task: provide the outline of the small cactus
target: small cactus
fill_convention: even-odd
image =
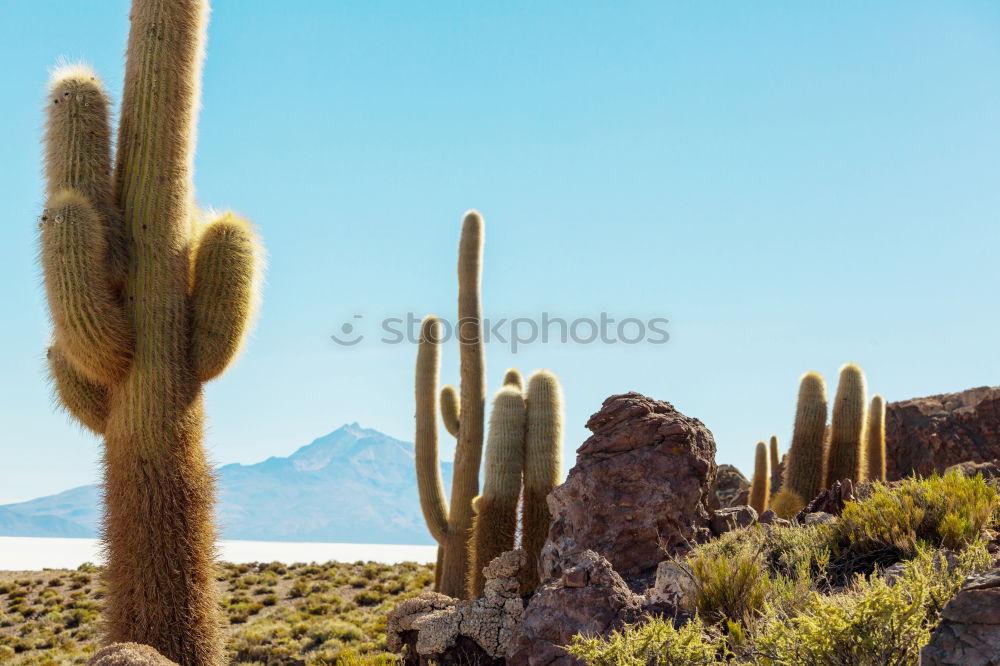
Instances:
[[[886,444],[885,415],[886,409],[884,400],[881,395],[875,395],[871,401],[868,420],[866,441],[867,453],[866,459],[867,473],[867,480],[874,481],[886,481]]]
[[[752,479],[749,500],[750,506],[760,513],[764,512],[767,508],[770,491],[770,470],[768,446],[765,442],[761,441],[756,444],[754,473]]]
[[[825,454],[825,442],[827,411],[827,401],[824,381],[820,373],[810,372],[801,377],[792,441],[788,456],[783,489],[797,496],[804,502],[804,498],[813,499],[822,489]]]
[[[828,487],[838,480],[851,479],[856,485],[865,480],[866,465],[865,460],[866,393],[865,378],[861,368],[850,362],[842,367],[832,410],[827,470],[824,486]]]
[[[790,520],[804,508],[805,502],[801,496],[788,488],[784,488],[777,493],[771,498],[769,508],[773,510],[779,518]]]

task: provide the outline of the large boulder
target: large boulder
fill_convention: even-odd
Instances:
[[[887,478],[891,480],[903,478],[915,472],[921,475],[944,471],[949,466],[967,461],[984,462],[1000,458],[1000,387],[981,387],[951,394],[946,394],[891,403],[887,406],[886,419],[887,454]]]
[[[930,643],[921,650],[921,666],[993,666],[1000,663],[1000,569],[993,569],[983,574],[972,576],[967,580],[958,594],[943,607],[940,622],[933,632]]]
[[[590,549],[607,560],[635,592],[643,591],[654,582],[657,565],[670,555],[686,551],[690,544],[710,538],[710,498],[716,474],[714,438],[701,421],[683,415],[671,405],[633,392],[609,397],[586,424],[593,434],[577,449],[577,460],[564,483],[548,495],[548,504],[553,520],[541,558],[541,580],[562,578],[564,560]]]
[[[563,646],[568,645],[576,634],[602,635],[637,621],[643,614],[643,598],[633,593],[607,560],[590,549],[568,557],[562,564],[563,572],[559,578],[548,581],[537,590],[525,610],[523,619],[515,631],[507,651],[507,663],[529,666],[578,666],[584,663],[567,654]]]

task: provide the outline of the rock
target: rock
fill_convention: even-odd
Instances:
[[[757,522],[761,524],[774,524],[778,520],[780,520],[775,512],[771,509],[768,509],[759,515]]]
[[[901,579],[908,569],[908,563],[904,562],[896,562],[885,569],[883,576],[888,585],[892,586]]]
[[[855,500],[852,481],[848,478],[841,481],[835,481],[831,487],[823,490],[798,513],[795,520],[801,522],[810,514],[819,512],[837,516],[842,512],[846,502]]]
[[[553,521],[541,557],[541,580],[561,579],[564,560],[590,549],[603,556],[635,591],[645,590],[653,582],[657,565],[667,556],[686,551],[690,544],[710,538],[708,505],[715,476],[715,443],[711,433],[699,420],[685,416],[670,405],[635,393],[610,396],[586,424],[593,434],[578,449],[576,462],[565,482],[547,497]]]
[[[735,529],[747,527],[757,522],[758,518],[756,510],[749,506],[739,506],[737,507],[721,509],[713,511],[710,526],[713,533],[718,536],[724,533]]]
[[[982,462],[1000,459],[1000,387],[981,387],[957,393],[920,398],[888,404],[886,413],[887,479],[900,479],[915,473],[926,476],[935,471],[941,472],[950,466],[967,461]]]
[[[980,473],[988,481],[993,481],[995,485],[1000,477],[1000,460],[991,460],[993,461],[982,462],[966,461],[952,465],[945,469],[945,473],[956,471],[968,477],[973,477]]]
[[[590,549],[568,557],[563,563],[564,573],[559,579],[551,580],[538,588],[524,612],[523,619],[515,631],[507,652],[507,663],[528,666],[575,666],[583,663],[567,654],[563,648],[576,634],[603,635],[639,619],[642,615],[643,598],[633,593],[607,560]],[[580,587],[565,585],[567,579],[575,582],[585,580],[586,584]]]
[[[709,499],[711,509],[717,509],[745,505],[749,502],[750,481],[733,465],[722,464],[717,467],[716,476]]]
[[[644,606],[662,606],[677,611],[693,611],[696,586],[690,571],[678,561],[672,560],[667,560],[660,563],[657,569],[655,585],[647,591]]]
[[[836,519],[832,514],[824,512],[812,512],[805,515],[801,521],[807,526],[831,523]]]
[[[993,569],[985,573],[969,577],[958,594],[943,607],[940,622],[933,632],[930,643],[921,650],[921,666],[984,666],[997,664],[1000,653],[1000,569]]]
[[[524,613],[524,602],[518,594],[519,573],[526,561],[526,553],[519,549],[501,554],[483,569],[486,580],[483,598],[461,601],[438,593],[428,592],[404,601],[387,615],[386,633],[388,649],[400,653],[406,645],[405,665],[412,666],[464,664],[483,666],[498,666],[504,663],[503,658],[512,635]]]
[[[90,666],[178,666],[175,662],[163,656],[155,649],[147,645],[129,642],[111,644],[101,649],[93,655],[87,663]]]

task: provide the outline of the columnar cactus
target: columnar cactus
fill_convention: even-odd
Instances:
[[[838,386],[832,410],[830,429],[830,441],[825,485],[829,487],[833,482],[848,478],[857,483],[865,480],[866,465],[865,461],[866,393],[865,378],[861,369],[856,364],[848,363],[841,368]]]
[[[867,480],[874,481],[886,481],[886,442],[885,419],[885,402],[881,395],[875,395],[871,401],[869,412],[866,441],[867,453],[866,459],[867,475]]]
[[[750,506],[760,513],[766,510],[770,493],[770,471],[768,445],[764,441],[760,441],[756,444],[754,473],[752,478],[749,498]]]
[[[214,578],[213,474],[203,451],[202,383],[220,374],[237,352],[253,306],[259,253],[255,235],[247,222],[228,213],[198,231],[192,183],[194,136],[207,8],[207,0],[134,0],[113,176],[108,99],[95,74],[82,67],[61,68],[51,79],[45,142],[48,200],[41,224],[41,256],[54,328],[48,363],[61,404],[86,427],[104,437],[104,536],[107,552],[106,627],[109,641],[147,644],[181,665],[217,664],[223,656]]]
[[[440,337],[433,333],[440,325],[432,315],[424,319],[418,353],[416,386],[416,449],[419,493],[429,530],[443,549],[437,591],[450,596],[462,597],[465,593],[469,560],[469,539],[473,515],[473,499],[478,495],[484,426],[485,360],[481,336],[482,317],[480,295],[484,224],[479,212],[471,211],[464,218],[459,248],[458,273],[459,291],[457,336],[460,344],[461,392],[446,386],[441,393],[441,410],[446,427],[457,439],[450,506],[446,508],[437,455],[437,383]]]
[[[772,435],[769,442],[769,455],[771,484],[770,491],[772,495],[781,489],[782,481],[780,471],[780,460],[779,441],[777,435]]]
[[[820,373],[810,372],[801,377],[792,441],[788,456],[783,489],[798,496],[802,501],[809,501],[817,495],[823,484],[823,471],[825,456],[825,441],[827,410],[827,401],[824,381]]]

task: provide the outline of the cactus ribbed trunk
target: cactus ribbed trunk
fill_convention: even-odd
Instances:
[[[850,479],[856,484],[865,480],[866,465],[865,461],[866,397],[865,378],[861,368],[851,362],[841,369],[831,417],[827,472],[825,478],[825,483],[827,487],[840,480]]]
[[[869,410],[866,442],[867,450],[866,462],[867,470],[867,481],[886,481],[886,441],[885,418],[885,402],[881,395],[875,395],[872,399]]]
[[[534,591],[539,581],[538,563],[542,547],[546,541],[551,520],[546,497],[559,484],[561,477],[562,417],[562,398],[560,385],[555,375],[546,370],[539,370],[530,377],[526,397],[526,432],[524,450],[524,485],[522,515],[522,548],[526,551],[527,562],[522,575],[522,592]]]
[[[805,502],[811,501],[818,493],[823,484],[825,457],[827,402],[824,379],[817,373],[811,372],[804,375],[800,382],[792,442],[787,458],[784,485],[789,492],[795,494]]]
[[[228,214],[196,235],[193,187],[193,156],[202,54],[208,11],[206,0],[133,0],[114,180],[110,180],[106,98],[93,73],[76,66],[55,74],[45,142],[50,195],[41,235],[43,266],[56,335],[49,351],[50,371],[62,403],[83,425],[104,436],[104,521],[107,640],[147,644],[182,666],[208,666],[222,662],[221,620],[215,592],[213,503],[214,476],[203,449],[202,383],[222,372],[238,351],[253,306],[259,255],[255,235],[247,222]]]
[[[769,452],[770,474],[771,481],[770,492],[772,495],[781,489],[782,481],[780,473],[779,475],[780,464],[779,441],[777,435],[772,435],[769,442]]]
[[[441,580],[441,593],[460,598],[465,593],[469,558],[468,542],[472,525],[472,499],[478,495],[484,431],[485,357],[482,342],[482,311],[480,298],[484,225],[481,215],[473,211],[464,217],[459,249],[458,272],[459,288],[457,334],[460,346],[460,424],[454,464],[453,480],[449,512],[449,530],[444,545],[444,565]]]

